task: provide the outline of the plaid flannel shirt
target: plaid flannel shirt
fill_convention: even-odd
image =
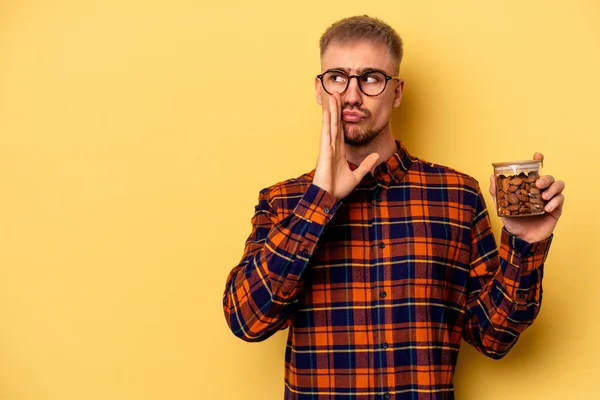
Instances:
[[[502,358],[536,317],[541,306],[543,266],[552,238],[536,243],[528,243],[503,230],[500,243],[497,247],[478,182],[468,175],[410,156],[402,144],[397,142],[398,151],[364,178],[346,198],[339,200],[312,183],[314,171],[261,190],[242,260],[228,275],[223,298],[223,307],[228,325],[235,335],[247,341],[262,341],[281,329],[289,328],[285,360],[285,399],[454,399],[453,379],[461,338],[491,358]]]

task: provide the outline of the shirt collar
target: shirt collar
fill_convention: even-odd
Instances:
[[[376,167],[373,174],[369,172],[364,179],[369,180],[373,179],[382,181],[399,183],[410,168],[412,162],[412,158],[406,149],[403,143],[397,140],[395,140],[397,151],[387,160]],[[351,170],[355,170],[358,166],[348,161]]]

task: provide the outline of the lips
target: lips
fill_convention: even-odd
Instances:
[[[342,120],[348,122],[357,122],[365,118],[362,114],[356,112],[344,111],[342,114]]]

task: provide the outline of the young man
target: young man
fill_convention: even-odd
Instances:
[[[553,230],[562,211],[564,183],[546,175],[537,182],[547,203],[543,217],[505,218],[500,247],[496,246],[484,200],[476,180],[449,168],[427,162],[410,155],[401,143],[394,140],[390,122],[391,111],[401,103],[404,82],[397,77],[402,55],[401,39],[393,29],[377,19],[363,16],[344,19],[331,26],[321,38],[321,73],[315,81],[317,102],[323,106],[322,138],[316,169],[299,177],[282,182],[261,191],[242,260],[228,275],[223,301],[225,316],[233,334],[247,341],[262,341],[281,329],[290,328],[285,358],[285,399],[453,399],[453,379],[461,338],[492,358],[502,358],[539,313],[542,273]],[[495,194],[495,184],[492,178],[490,191]]]

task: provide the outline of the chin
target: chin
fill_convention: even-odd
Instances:
[[[378,136],[381,132],[376,132],[360,127],[353,125],[344,124],[344,137],[345,143],[349,145],[358,146],[365,145],[371,142],[374,138]]]

